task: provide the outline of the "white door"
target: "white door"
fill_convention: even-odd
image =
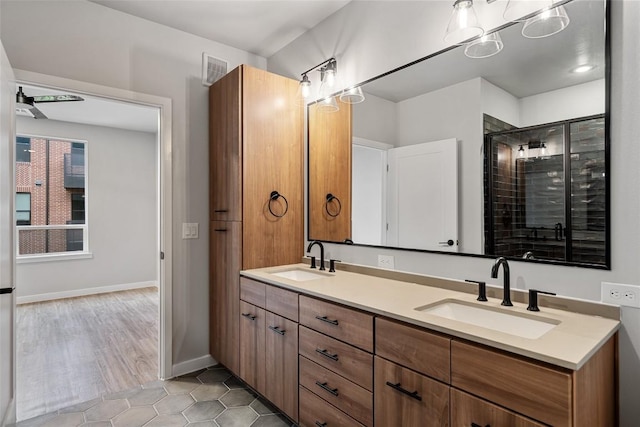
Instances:
[[[15,117],[15,88],[14,75],[4,49],[0,41],[0,426],[8,425],[15,422],[15,296],[14,288],[15,278],[15,243],[14,202],[15,194],[14,177]]]
[[[457,252],[458,248],[458,199],[457,144],[455,138],[395,148],[388,151],[389,172],[388,181],[388,223],[387,242],[389,246],[397,246],[402,248]]]

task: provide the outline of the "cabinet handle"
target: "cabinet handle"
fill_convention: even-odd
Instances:
[[[222,229],[218,228],[220,229],[216,229],[213,231],[220,232],[225,232],[227,231],[226,227],[225,229]]]
[[[315,424],[318,427],[326,427],[327,425],[327,423],[326,422],[322,422],[316,421]]]
[[[224,213],[228,212],[228,209],[217,209],[213,211],[216,213]]]
[[[328,392],[337,397],[339,395],[338,390],[337,388],[332,388],[327,385],[329,383],[325,382],[321,383],[320,381],[316,381],[315,384],[324,390]]]
[[[280,327],[274,326],[268,326],[269,329],[279,334],[284,336],[286,331],[279,328]]]
[[[482,427],[482,426],[473,422],[471,423],[471,427]],[[490,424],[486,424],[486,426],[484,427],[491,427]]]
[[[250,320],[255,321],[256,317],[256,316],[249,313],[242,313],[242,317],[243,316],[250,319]]]
[[[329,353],[326,349],[318,349],[318,347],[315,351],[323,356],[333,360],[336,361],[338,361],[338,355]]]
[[[422,397],[418,394],[418,391],[410,392],[407,390],[401,387],[400,383],[394,384],[390,382],[386,381],[386,385],[391,387],[392,388],[417,400],[422,401]]]
[[[329,319],[327,316],[321,316],[317,315],[319,316],[315,316],[315,318],[322,321],[336,326],[340,324],[339,323],[338,320]]]

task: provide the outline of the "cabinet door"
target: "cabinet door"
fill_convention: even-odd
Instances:
[[[212,221],[210,227],[210,352],[215,359],[237,374],[239,370],[239,357],[238,353],[239,341],[239,325],[238,321],[239,309],[239,277],[241,254],[241,246],[242,224],[238,222],[232,222]]]
[[[240,377],[250,386],[263,395],[265,394],[265,311],[244,301],[240,301]]]
[[[338,99],[339,108],[338,112],[326,112],[318,108],[318,104],[309,105],[308,133],[309,157],[309,239],[343,242],[347,238],[352,240],[351,225],[351,198],[352,118],[351,105],[342,103]],[[338,200],[327,201],[327,194],[335,196]]]
[[[375,379],[374,402],[375,426],[381,426],[424,427],[449,426],[449,387],[443,384],[376,356],[375,361]]]
[[[247,66],[243,66],[243,193],[244,253],[243,268],[247,269],[295,263],[299,262],[303,252],[303,152],[302,109],[295,103],[298,81]],[[283,196],[270,200],[273,191]]]
[[[469,427],[474,425],[483,427],[487,426],[534,427],[543,427],[543,425],[513,413],[498,406],[472,396],[468,394],[452,388],[451,391],[451,425]]]
[[[210,179],[210,220],[242,221],[242,173],[241,166],[242,162],[241,139],[241,68],[236,68],[211,86],[209,92],[209,123]]]
[[[265,396],[286,414],[296,422],[298,417],[298,324],[270,312],[266,312],[266,350],[265,355],[266,391]]]

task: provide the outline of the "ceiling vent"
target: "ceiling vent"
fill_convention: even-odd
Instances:
[[[228,65],[227,61],[214,57],[203,52],[202,61],[202,84],[205,86],[211,86],[214,82],[218,80],[227,73]]]

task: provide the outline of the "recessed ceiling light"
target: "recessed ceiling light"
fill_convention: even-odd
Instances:
[[[595,66],[591,65],[581,65],[571,70],[572,73],[584,73],[589,71],[595,68]]]

